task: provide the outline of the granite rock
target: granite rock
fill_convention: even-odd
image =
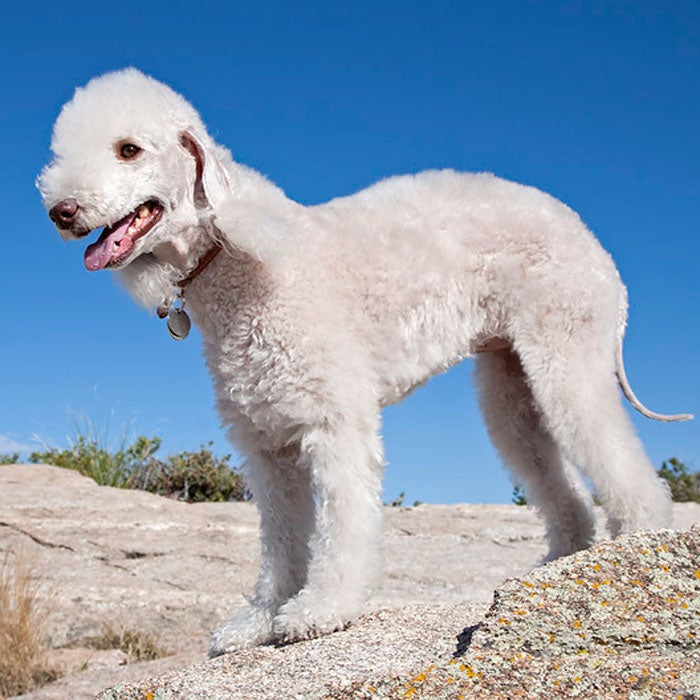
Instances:
[[[626,573],[627,539],[533,570],[546,552],[543,525],[532,508],[507,505],[423,505],[412,508],[386,508],[382,547],[385,562],[381,585],[366,605],[371,612],[342,633],[285,647],[264,647],[205,662],[208,637],[212,629],[242,603],[254,584],[258,555],[257,514],[250,503],[186,504],[146,493],[101,487],[75,472],[42,465],[0,466],[0,556],[23,552],[33,564],[43,598],[51,604],[50,643],[70,671],[80,653],[62,650],[79,647],[107,625],[148,633],[173,655],[155,661],[124,664],[118,653],[79,665],[81,669],[24,697],[28,700],[82,700],[111,685],[122,684],[103,697],[147,697],[148,692],[182,698],[351,697],[382,693],[387,697],[459,697],[458,688],[496,698],[486,681],[498,679],[496,668],[474,681],[473,654],[482,653],[510,678],[514,659],[543,678],[553,659],[562,668],[580,669],[581,687],[587,688],[586,662],[601,667],[629,662],[641,689],[656,669],[684,675],[686,686],[692,688],[696,646],[679,647],[677,637],[687,622],[692,633],[698,612],[684,596],[679,560],[692,561],[690,544],[698,535],[649,534],[649,545],[629,544],[641,567]],[[674,527],[683,530],[700,520],[699,504],[676,504]],[[631,581],[646,582],[644,566],[674,582],[677,588],[640,586]],[[618,578],[602,572],[614,550],[619,561]],[[585,557],[597,556],[602,571],[586,570]],[[674,650],[682,656],[676,671],[669,665]],[[656,590],[654,602],[633,596]],[[616,625],[607,625],[605,614],[618,614]],[[509,643],[524,657],[507,656]],[[496,602],[487,616],[488,605],[497,586]],[[603,637],[601,629],[618,630]]]

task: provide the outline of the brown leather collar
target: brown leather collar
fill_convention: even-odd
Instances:
[[[181,292],[177,295],[180,299],[184,299],[184,290],[197,276],[203,272],[222,250],[222,246],[218,243],[214,243],[213,245],[200,260],[196,267],[184,278],[175,283]],[[163,318],[167,317],[172,307],[173,300],[169,299],[157,307],[156,312],[159,318]]]
[[[215,243],[205,254],[200,260],[197,266],[190,272],[188,276],[178,281],[176,284],[181,290],[188,286],[198,275],[202,273],[221,251],[222,247],[219,243]]]

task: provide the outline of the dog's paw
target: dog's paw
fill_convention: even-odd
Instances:
[[[279,610],[273,622],[273,633],[275,640],[279,643],[289,643],[313,638],[344,629],[357,615],[360,608],[341,611],[336,605],[320,602],[304,591],[286,602]]]
[[[253,605],[249,605],[236,613],[215,631],[211,639],[208,657],[212,658],[239,649],[249,648],[274,641],[272,629],[274,610]]]

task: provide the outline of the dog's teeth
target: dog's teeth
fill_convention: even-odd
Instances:
[[[149,209],[146,205],[143,205],[139,208],[138,213],[138,218],[141,219],[145,219],[150,214],[150,210]]]

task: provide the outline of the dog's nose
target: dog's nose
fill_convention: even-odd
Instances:
[[[59,229],[67,229],[71,227],[75,221],[80,208],[77,201],[73,198],[69,198],[59,202],[49,210],[49,215],[51,219]]]

